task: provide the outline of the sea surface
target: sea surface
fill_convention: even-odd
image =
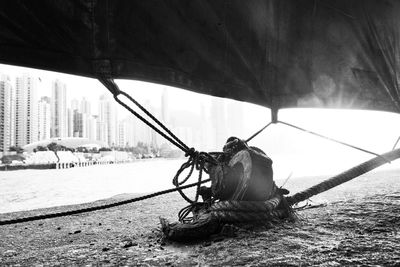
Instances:
[[[0,213],[4,213],[65,205],[84,203],[128,193],[136,193],[143,194],[171,188],[173,176],[184,160],[161,160],[138,161],[131,163],[108,165],[97,165],[86,167],[58,170],[54,169],[48,170],[29,170],[7,171],[0,172]],[[356,198],[360,195],[364,196],[400,192],[400,169],[386,170],[378,169],[312,198],[313,202],[317,203],[332,202]],[[307,188],[330,177],[331,175],[292,177],[283,185],[293,193]],[[282,185],[286,177],[281,175],[275,179],[278,186]],[[194,175],[188,182],[195,182],[198,176]]]

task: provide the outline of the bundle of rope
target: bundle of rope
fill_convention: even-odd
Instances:
[[[195,223],[180,223],[170,224],[165,220],[161,221],[164,233],[169,239],[178,240],[194,238],[196,239],[204,238],[220,231],[222,225],[226,223],[261,222],[269,222],[286,218],[292,213],[291,206],[296,204],[309,198],[353,179],[386,163],[388,159],[392,161],[400,158],[400,148],[386,153],[371,159],[305,190],[288,197],[284,197],[277,195],[266,201],[222,201],[213,203],[210,208],[210,212],[202,214]]]
[[[282,218],[287,217],[288,210],[286,208],[278,209],[278,207],[281,203],[283,199],[282,195],[278,194],[272,198],[265,201],[223,201],[217,202],[212,205],[210,209],[211,215],[212,216],[220,221],[225,223],[240,222],[262,222],[270,221],[275,218]]]

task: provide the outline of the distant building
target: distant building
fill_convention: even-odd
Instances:
[[[169,116],[170,112],[169,101],[169,96],[168,92],[166,88],[164,88],[161,98],[161,118],[164,123],[168,125],[170,117],[169,119]]]
[[[118,127],[119,128],[118,135],[118,146],[121,147],[127,147],[136,146],[135,142],[134,125],[134,120],[132,117],[128,117],[123,120],[119,122]]]
[[[96,132],[96,140],[99,141],[103,142],[108,144],[108,137],[107,132],[108,134],[108,128],[106,123],[101,121],[97,118],[97,120],[96,125],[97,123]]]
[[[194,146],[197,147],[197,143],[196,145],[194,141],[194,136],[193,129],[190,127],[184,127],[180,126],[174,128],[174,133],[186,144],[190,146]]]
[[[16,82],[16,99],[15,104],[16,108],[15,117],[15,142],[16,146],[22,147],[29,143],[36,142],[38,138],[38,122],[37,118],[38,114],[37,95],[37,86],[36,79],[26,74],[21,77],[17,77]]]
[[[86,124],[87,120],[85,114],[82,113],[77,110],[74,110],[73,113],[73,123],[74,133],[74,137],[87,137],[86,128],[87,130]]]
[[[67,111],[66,92],[66,85],[59,80],[55,80],[52,86],[51,109],[52,114],[51,119],[51,137],[68,137],[69,133],[68,124],[68,115]]]
[[[91,139],[92,140],[97,140],[97,116],[95,116],[89,115],[87,121],[87,138]]]
[[[206,110],[204,104],[201,104],[200,109],[200,120],[198,126],[197,132],[199,133],[198,147],[200,147],[197,149],[206,150],[211,148],[209,147],[208,146],[208,141],[207,143],[208,137],[208,132],[209,134],[208,128],[209,120],[207,120]]]
[[[51,120],[51,115],[50,98],[48,97],[42,97],[38,103],[38,141],[45,140],[50,138]]]
[[[80,103],[80,111],[83,115],[85,122],[85,131],[84,131],[86,136],[83,137],[91,138],[89,136],[89,132],[91,133],[95,130],[93,129],[88,129],[91,127],[93,128],[93,124],[92,122],[93,118],[91,114],[91,103],[84,97],[83,97]]]
[[[108,95],[104,94],[100,96],[99,103],[99,108],[98,117],[100,124],[104,123],[107,127],[100,127],[99,130],[105,130],[107,131],[106,136],[107,134],[107,142],[110,146],[116,146],[117,144],[117,131],[118,133],[117,124],[117,113],[115,104],[112,98],[107,94]],[[102,133],[98,136],[104,136],[104,133]],[[100,140],[102,141],[106,141],[106,140]]]
[[[15,114],[14,95],[14,91],[11,85],[9,76],[4,75],[0,75],[0,136],[0,152],[4,153],[8,152],[11,146],[15,145],[14,118]]]
[[[70,108],[68,108],[67,111],[67,123],[68,133],[68,137],[74,137],[74,116],[73,116],[74,114],[72,109]]]
[[[241,102],[237,101],[229,100],[228,104],[227,105],[227,113],[228,135],[231,136],[235,136],[239,138],[243,139],[245,138],[243,129],[244,125],[243,109],[243,105]]]
[[[82,113],[89,115],[91,115],[91,105],[89,101],[84,97],[83,97],[80,103],[80,107],[79,111]]]
[[[139,141],[145,144],[150,145],[152,140],[152,130],[144,123],[137,118],[133,116],[132,120],[134,131],[134,141],[135,147]]]
[[[213,129],[213,140],[212,147],[215,149],[221,150],[227,138],[228,138],[227,133],[227,126],[226,117],[225,106],[225,102],[223,99],[213,98],[211,104],[211,118]]]
[[[71,100],[70,107],[72,111],[77,110],[81,111],[80,110],[79,100],[75,98]]]

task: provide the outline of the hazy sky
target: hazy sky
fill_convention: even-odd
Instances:
[[[279,111],[279,119],[351,144],[379,153],[389,152],[400,133],[400,115],[386,112],[349,110],[307,109],[288,109]],[[293,172],[298,176],[304,173],[318,173],[314,169],[337,171],[361,162],[372,157],[370,155],[318,138],[280,124],[272,126],[259,136],[254,139],[250,144],[261,147],[273,158],[278,174],[283,176]],[[170,107],[175,110],[190,111],[198,114],[201,105],[209,105],[212,97],[166,86],[142,82],[126,80],[117,80],[118,85],[145,106],[147,102],[158,110],[161,106],[161,95],[164,89],[169,90]],[[58,78],[67,84],[67,94],[69,99],[87,97],[92,103],[92,109],[96,114],[98,97],[102,94],[108,92],[102,84],[96,80],[82,77],[46,71],[4,65],[0,65],[0,73],[10,75],[14,84],[15,77],[25,72],[40,78],[38,83],[41,95],[51,95],[51,82]],[[270,121],[269,109],[244,102],[244,121],[243,129],[244,139]],[[395,162],[392,167],[400,164]]]

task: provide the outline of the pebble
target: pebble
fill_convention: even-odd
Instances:
[[[133,245],[132,241],[126,241],[121,244],[122,248],[128,248],[132,246],[133,246]]]
[[[8,250],[4,252],[4,256],[7,257],[11,257],[17,255],[17,252],[14,250]]]

